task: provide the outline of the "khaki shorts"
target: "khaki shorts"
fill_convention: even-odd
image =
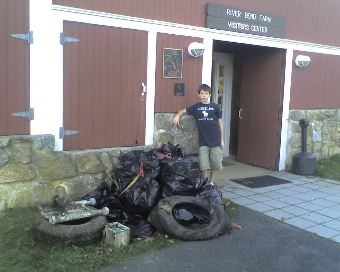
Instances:
[[[222,151],[220,147],[219,146],[215,147],[214,147],[203,146],[199,147],[199,158],[200,170],[206,170],[210,169],[215,170],[221,170],[223,169],[222,162]]]

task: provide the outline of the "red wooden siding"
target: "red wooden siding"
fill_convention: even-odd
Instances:
[[[64,34],[79,39],[79,43],[67,43],[64,47],[64,128],[68,130],[80,130],[79,134],[66,136],[64,140],[64,150],[90,148],[97,148],[119,146],[129,146],[144,145],[145,137],[145,101],[141,101],[142,83],[146,84],[147,56],[147,32],[84,24],[64,22]]]
[[[310,57],[311,61],[309,65],[301,68],[295,66],[295,62],[293,65],[292,82],[291,86],[290,109],[301,109],[334,108],[340,108],[340,78],[335,71],[340,71],[340,56],[327,55],[305,52],[294,52],[294,60],[297,55],[306,55]]]
[[[12,117],[10,113],[27,111],[29,107],[29,44],[24,40],[11,37],[10,34],[25,34],[29,29],[29,1],[23,0],[18,0],[4,1],[0,1],[0,135],[21,134],[30,134],[30,122],[28,118],[18,117]]]
[[[338,19],[340,11],[340,2],[337,0],[310,0],[306,1],[286,0],[282,1],[264,0],[259,1],[239,0],[216,0],[212,1],[202,0],[176,0],[170,1],[148,0],[102,0],[98,1],[84,0],[53,0],[54,4],[69,6],[112,13],[171,22],[196,26],[205,27],[206,11],[206,3],[210,2],[266,13],[273,14],[285,17],[287,21],[286,34],[288,39],[331,45],[340,46],[340,40],[336,34],[339,32]]]
[[[202,83],[202,57],[195,58],[190,56],[187,49],[190,43],[195,42],[202,42],[202,39],[182,36],[163,34],[159,33],[157,36],[157,49],[156,72],[156,85],[155,108],[155,112],[171,112],[185,108],[191,104],[199,102],[199,99],[197,95],[198,86]],[[183,63],[182,78],[163,78],[163,49],[166,48],[183,49]],[[174,83],[185,83],[185,92],[184,96],[174,96]]]

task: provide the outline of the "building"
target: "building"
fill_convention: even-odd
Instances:
[[[212,100],[222,105],[226,142],[224,156],[234,155],[241,162],[277,170],[289,169],[292,155],[301,150],[299,118],[309,119],[307,150],[315,154],[318,159],[339,153],[340,139],[340,94],[339,90],[340,46],[338,16],[340,4],[337,0],[282,1],[266,0],[253,1],[241,0],[175,0],[171,1],[159,0],[5,0],[0,2],[0,113],[0,135],[27,134],[51,134],[55,136],[55,150],[69,150],[150,145],[170,140],[180,144],[190,153],[197,151],[197,136],[192,125],[174,130],[171,121],[174,113],[197,101],[197,88],[202,82],[213,86]],[[187,48],[193,43],[199,43],[205,49],[202,56],[192,57]],[[16,38],[10,34],[23,34]]]

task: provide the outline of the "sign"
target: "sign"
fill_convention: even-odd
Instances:
[[[163,78],[182,78],[182,74],[183,56],[183,50],[180,49],[164,48],[163,53]]]
[[[206,21],[206,27],[211,28],[225,30],[250,34],[274,37],[281,38],[285,38],[286,26],[286,19],[281,16],[274,15],[258,12],[242,9],[212,3],[208,3],[206,7],[207,16]]]

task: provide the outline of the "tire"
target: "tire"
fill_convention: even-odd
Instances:
[[[211,202],[207,199],[189,196],[180,196],[176,195],[160,200],[158,204],[154,208],[149,217],[150,222],[161,232],[164,232],[175,238],[185,240],[206,240],[215,238],[220,235],[227,233],[231,228],[231,221],[223,208],[215,203]],[[210,215],[210,220],[208,224],[199,229],[195,229],[186,227],[177,222],[173,215],[173,209],[177,206],[192,207]]]
[[[101,241],[103,233],[103,230],[107,221],[106,217],[102,215],[93,217],[70,221],[56,224],[52,224],[45,218],[41,216],[37,219],[35,229],[35,236],[36,240],[40,242],[45,243],[52,245],[57,244],[63,244],[81,246],[92,244]]]
[[[159,217],[158,214],[158,205],[156,205],[149,214],[148,219],[151,223],[157,230],[161,232],[165,232],[165,231],[161,224],[160,223]]]

